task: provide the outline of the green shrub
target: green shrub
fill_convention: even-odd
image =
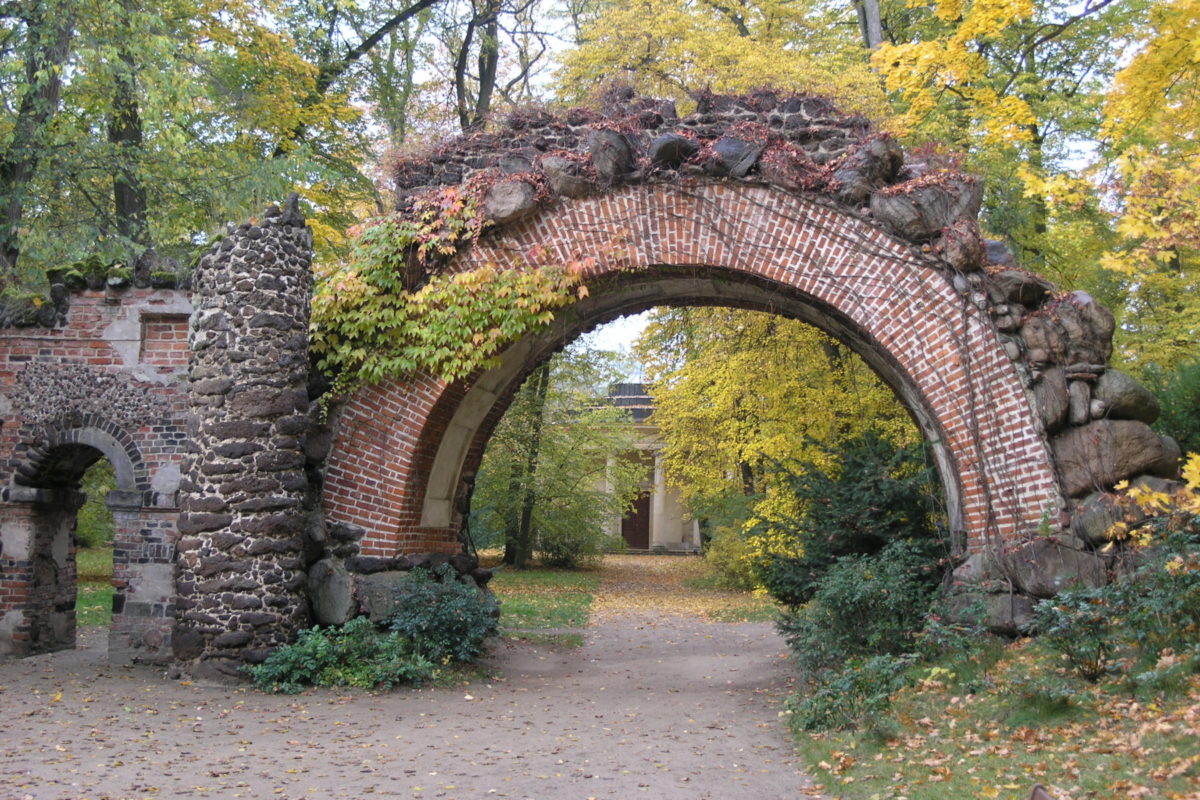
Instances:
[[[1094,682],[1108,673],[1116,644],[1115,618],[1123,611],[1124,599],[1116,587],[1107,586],[1096,589],[1082,589],[1063,592],[1051,600],[1040,603],[1035,610],[1034,628],[1043,641],[1065,658],[1074,672],[1086,680]]]
[[[707,545],[705,555],[707,562],[716,570],[719,585],[723,588],[745,591],[751,591],[759,586],[757,574],[752,561],[748,543],[736,528],[725,526],[715,529]]]
[[[340,629],[315,627],[301,632],[297,641],[276,651],[265,662],[247,669],[254,683],[261,689],[274,692],[297,693],[307,686],[349,686],[370,689],[386,689],[405,684],[418,684],[433,677],[436,670],[431,662],[400,634],[380,632],[365,616],[352,620]]]
[[[577,526],[559,526],[539,528],[536,535],[536,550],[540,563],[545,567],[569,569],[591,566],[599,562],[605,553],[625,551],[625,544],[623,538],[609,535],[601,525],[581,520]]]
[[[870,432],[832,445],[822,445],[829,463],[839,465],[833,470],[824,470],[814,463],[775,466],[779,482],[796,495],[803,510],[799,518],[762,519],[756,523],[756,530],[794,540],[803,557],[775,557],[757,565],[761,582],[780,603],[797,608],[814,595],[823,575],[837,559],[847,556],[876,554],[892,541],[908,541],[924,553],[927,560],[935,562],[946,553],[937,522],[937,485],[920,448],[899,448],[881,436]]]
[[[1069,590],[1037,606],[1034,628],[1050,646],[1063,655],[1077,674],[1092,682],[1104,676],[1119,658],[1144,667],[1156,665],[1164,653],[1186,653],[1200,647],[1200,516],[1186,511],[1150,521],[1156,532],[1156,546],[1142,552],[1144,564],[1132,574],[1102,588]]]
[[[412,642],[414,649],[424,657],[436,663],[456,662],[470,662],[483,653],[485,640],[498,632],[499,603],[494,595],[479,590],[476,586],[460,583],[451,567],[444,565],[433,572],[421,569],[413,570],[396,590],[396,610],[384,621],[387,627]]]
[[[849,556],[838,559],[820,580],[811,601],[804,607],[785,613],[778,625],[802,669],[817,671],[848,658],[878,655],[898,655],[914,649],[914,634],[922,629],[937,585],[931,574],[927,560],[919,548],[904,542],[893,542],[873,556]]]
[[[907,685],[906,671],[914,658],[910,656],[879,655],[864,659],[852,659],[839,669],[826,675],[807,695],[790,697],[785,706],[791,726],[798,731],[844,730],[858,727],[867,719],[877,726],[890,706],[892,694]]]

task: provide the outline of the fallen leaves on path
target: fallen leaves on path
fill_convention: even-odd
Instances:
[[[740,591],[698,587],[694,585],[711,576],[711,568],[699,557],[639,555],[608,555],[604,559],[600,572],[602,583],[594,593],[592,612],[593,625],[615,617],[631,615],[665,615],[694,617],[707,621],[747,618],[764,619],[774,607],[770,600]]]

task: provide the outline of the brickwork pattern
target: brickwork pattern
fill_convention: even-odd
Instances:
[[[1045,435],[1035,416],[1017,368],[1005,352],[988,317],[928,257],[861,218],[831,206],[764,187],[712,182],[628,187],[600,196],[562,203],[530,219],[508,227],[462,254],[452,268],[465,270],[488,262],[519,269],[525,254],[536,243],[564,262],[586,253],[598,258],[588,282],[602,287],[606,277],[667,265],[718,268],[731,280],[750,276],[802,297],[822,313],[850,321],[869,345],[887,353],[922,405],[954,461],[963,517],[969,547],[974,550],[1036,528],[1045,512],[1057,513],[1062,503]],[[324,507],[329,519],[363,526],[368,532],[361,543],[364,554],[380,555],[453,545],[455,530],[421,527],[426,478],[469,382],[450,386],[426,376],[409,383],[374,387],[349,400],[327,468]],[[485,424],[463,460],[477,458],[489,429]],[[576,318],[566,336],[592,327],[598,320]],[[492,418],[503,411],[502,399]]]

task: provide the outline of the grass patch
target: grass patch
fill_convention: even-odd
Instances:
[[[1200,677],[1192,673],[1178,690],[1152,699],[1135,697],[1113,685],[1090,684],[1075,678],[1049,650],[1039,643],[1021,642],[979,653],[970,662],[948,660],[940,664],[913,666],[913,684],[893,694],[890,712],[869,720],[862,730],[798,735],[798,749],[824,791],[846,800],[894,799],[925,800],[960,797],[1026,800],[1034,782],[1053,787],[1067,797],[1104,800],[1133,797],[1191,798],[1200,793],[1200,748],[1196,736],[1196,721],[1200,716]]]
[[[600,584],[600,576],[594,572],[551,569],[531,569],[523,570],[499,569],[489,586],[501,601],[501,624],[504,629],[536,629],[579,628],[588,626],[593,594]]]
[[[112,599],[114,595],[114,588],[111,583],[89,582],[82,582],[78,584],[76,604],[76,626],[107,626],[111,619]]]
[[[583,634],[573,633],[541,633],[522,631],[503,634],[504,638],[529,644],[549,647],[554,649],[567,650],[584,647],[585,641]]]
[[[768,599],[743,605],[736,605],[725,608],[713,609],[707,612],[707,617],[713,621],[727,623],[754,622],[774,622],[778,617],[778,607]]]
[[[87,548],[81,547],[76,550],[76,566],[79,582],[99,582],[111,580],[113,572],[113,551],[111,547],[105,547]]]
[[[76,611],[76,626],[106,626],[110,622],[114,589],[111,582],[113,572],[112,547],[101,547],[89,548],[81,547],[76,550],[77,586]]]

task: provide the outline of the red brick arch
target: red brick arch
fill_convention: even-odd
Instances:
[[[596,258],[587,282],[592,295],[560,316],[549,331],[514,344],[499,367],[472,380],[448,384],[426,376],[360,390],[341,411],[326,474],[324,505],[328,521],[363,526],[362,552],[367,555],[454,549],[459,475],[474,469],[492,430],[524,376],[565,341],[610,319],[657,305],[718,304],[769,310],[814,324],[855,349],[898,394],[934,448],[946,488],[952,524],[972,552],[1035,529],[1047,516],[1054,520],[1064,505],[1046,436],[1016,368],[1003,349],[988,316],[956,289],[945,271],[912,247],[848,212],[763,186],[704,183],[626,187],[602,196],[557,203],[529,219],[496,232],[456,258],[453,269],[469,269],[489,262],[517,269],[537,245],[552,259]]]

